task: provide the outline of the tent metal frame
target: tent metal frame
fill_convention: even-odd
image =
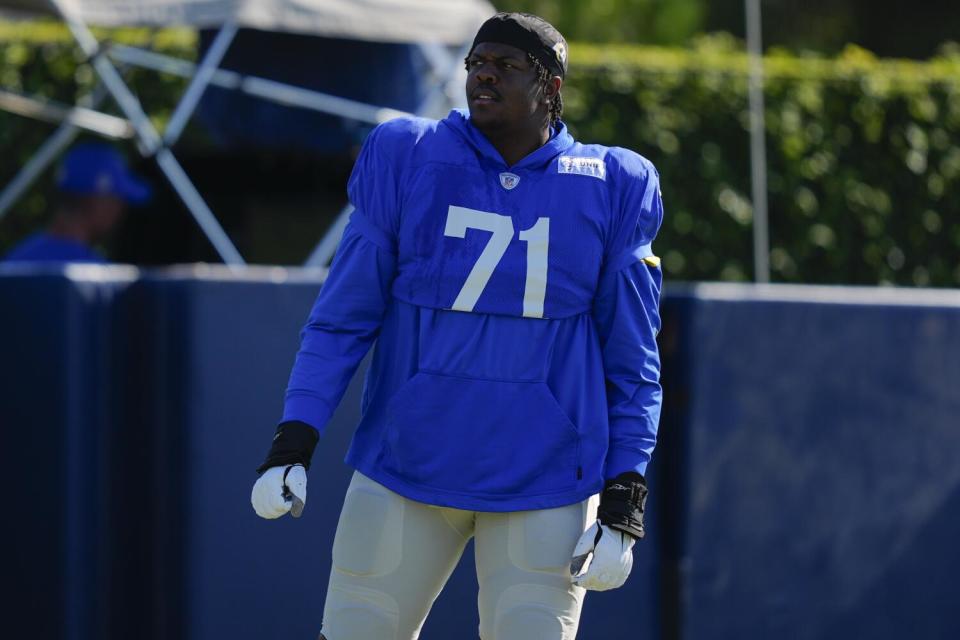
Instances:
[[[766,147],[765,137],[766,131],[764,97],[764,68],[762,46],[761,0],[744,0],[745,6],[749,69],[748,93],[749,97],[750,158],[751,162],[751,194],[753,206],[753,236],[754,278],[757,283],[770,283],[768,189]]]
[[[311,110],[371,124],[378,124],[409,113],[403,111],[356,101],[268,79],[218,68],[237,33],[237,24],[228,22],[221,26],[199,64],[139,48],[121,45],[101,46],[86,24],[69,10],[69,4],[63,0],[51,0],[100,81],[95,88],[73,107],[0,89],[0,109],[36,119],[60,124],[57,130],[45,141],[0,194],[0,220],[38,178],[73,141],[83,129],[109,139],[132,139],[142,157],[152,158],[225,264],[233,268],[245,266],[245,261],[175,156],[172,151],[209,85],[232,90],[283,105]],[[156,130],[136,97],[127,86],[119,69],[126,66],[136,66],[190,79],[163,132]],[[420,42],[419,46],[437,81],[414,113],[421,115],[437,114],[457,103],[455,82],[461,69],[460,61],[466,53],[452,54],[445,46]],[[326,266],[332,258],[353,209],[349,202],[340,212],[303,264],[309,267]],[[96,109],[107,96],[113,98],[124,117],[112,116]]]

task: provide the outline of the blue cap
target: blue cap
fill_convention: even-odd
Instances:
[[[145,202],[151,197],[151,189],[147,183],[129,171],[121,154],[110,145],[99,143],[85,143],[73,147],[64,158],[57,175],[57,187],[62,192],[79,195],[112,195],[131,204],[140,204]]]

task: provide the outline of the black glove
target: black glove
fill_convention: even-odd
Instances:
[[[607,481],[601,496],[597,517],[600,523],[630,535],[638,539],[643,538],[645,534],[643,519],[645,504],[648,492],[644,476],[634,471],[629,471],[619,474],[616,478]]]
[[[265,462],[257,469],[257,473],[262,473],[269,468],[284,465],[300,464],[309,469],[312,457],[320,435],[316,429],[305,423],[298,421],[289,421],[282,423],[278,426]]]

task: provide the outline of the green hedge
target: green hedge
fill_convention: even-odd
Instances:
[[[772,274],[775,281],[955,286],[960,279],[960,50],[945,51],[942,58],[922,63],[874,59],[869,53],[852,47],[837,59],[799,58],[778,52],[765,58],[765,92]],[[572,71],[565,93],[567,119],[580,138],[633,148],[653,160],[661,173],[667,217],[656,247],[663,256],[665,272],[673,278],[742,280],[753,278],[747,83],[747,58],[725,38],[704,38],[691,50],[571,46]]]
[[[852,47],[837,59],[798,57],[776,51],[765,58],[768,173],[772,270],[775,281],[953,286],[960,283],[960,87],[960,50],[946,50],[939,59],[923,62],[877,60],[864,51]],[[750,173],[747,122],[747,57],[726,37],[708,37],[683,50],[628,46],[571,45],[572,70],[565,87],[566,119],[579,139],[633,148],[653,160],[660,170],[667,215],[657,246],[668,278],[690,280],[749,280],[752,276]],[[77,53],[64,29],[46,24],[25,26],[0,23],[0,86],[69,101],[90,88],[94,78],[77,63]],[[0,181],[6,181],[52,128],[0,112],[0,143],[7,152],[0,159]],[[135,69],[127,71],[130,82],[160,125],[184,88],[184,80]],[[128,29],[99,34],[115,41],[143,44],[180,56],[195,56],[195,35],[188,31]],[[45,189],[37,187],[13,215],[0,222],[0,252],[43,214]]]

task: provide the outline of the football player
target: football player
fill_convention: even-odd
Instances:
[[[347,187],[355,208],[328,277],[309,316],[288,385],[284,414],[251,496],[256,513],[268,519],[299,511],[306,499],[306,474],[317,441],[362,357],[375,346],[365,383],[361,418],[345,461],[356,469],[338,523],[321,637],[330,640],[414,640],[469,539],[474,538],[482,640],[574,639],[585,591],[621,587],[631,570],[633,542],[644,535],[645,470],[654,447],[661,403],[657,336],[661,271],[650,246],[663,219],[657,172],[649,161],[629,150],[575,142],[562,120],[561,88],[567,69],[567,45],[561,34],[541,17],[502,12],[481,25],[466,61],[468,111],[453,110],[443,121],[405,117],[380,125],[368,136]]]

